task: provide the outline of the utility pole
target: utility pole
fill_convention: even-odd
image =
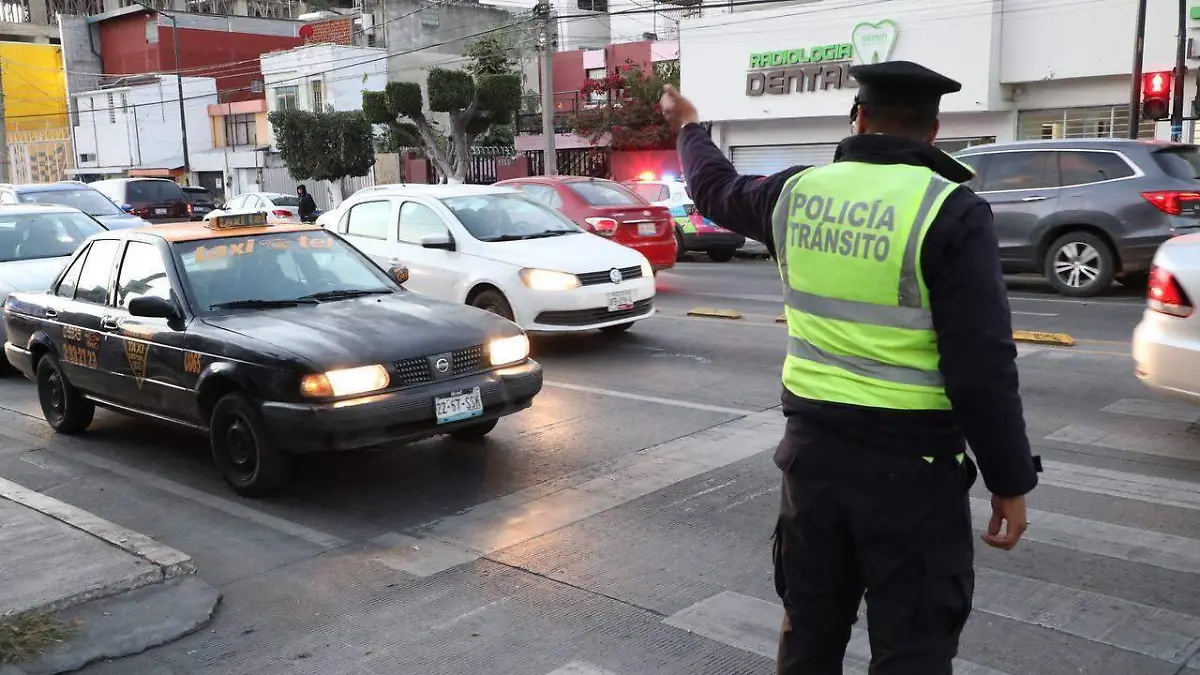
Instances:
[[[140,0],[130,0],[156,16],[166,17],[172,23],[172,34],[174,51],[175,73],[177,80],[177,94],[180,119],[180,126],[182,145],[184,183],[190,182],[190,158],[188,144],[187,126],[186,122],[179,45],[180,36],[177,18],[171,13],[165,12],[146,4]]]
[[[539,0],[535,10],[535,15],[541,22],[539,31],[538,48],[541,52],[541,63],[542,67],[541,86],[542,131],[545,143],[544,152],[544,175],[549,176],[557,175],[557,165],[554,120],[553,56],[556,49],[556,32],[554,28],[555,15],[548,0]]]
[[[10,182],[10,152],[7,141],[6,116],[5,98],[3,90],[3,77],[2,60],[0,60],[0,150],[3,154],[0,157],[0,183],[6,183]]]
[[[1128,133],[1128,139],[1137,139],[1140,123],[1141,90],[1142,82],[1145,28],[1147,9],[1147,0],[1139,0],[1137,10],[1133,65],[1133,75],[1131,84],[1130,103],[1130,119]]]
[[[1186,35],[1187,29],[1186,20],[1188,11],[1187,0],[1179,0],[1177,45],[1174,78],[1174,89],[1171,122],[1171,141],[1176,142],[1182,141],[1182,129],[1184,114],[1184,91],[1186,71]]]

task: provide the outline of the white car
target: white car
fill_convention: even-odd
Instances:
[[[1162,244],[1154,256],[1148,285],[1146,307],[1141,321],[1134,330],[1133,353],[1136,376],[1152,388],[1195,402],[1200,402],[1200,319],[1191,298],[1200,297],[1200,233],[1175,237]]]
[[[585,231],[554,210],[512,188],[495,186],[449,185],[391,185],[362,189],[317,222],[335,231],[385,269],[403,263],[410,272],[405,288],[440,299],[477,306],[512,320],[529,332],[623,331],[654,314],[655,282],[651,265],[641,253]]]
[[[281,193],[261,192],[242,193],[204,216],[205,221],[235,211],[257,210],[266,211],[269,223],[292,222],[299,222],[299,198],[295,195],[289,195]]]

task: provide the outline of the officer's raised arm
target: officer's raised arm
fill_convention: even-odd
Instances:
[[[741,176],[701,126],[696,108],[669,85],[665,88],[661,103],[664,114],[678,134],[677,146],[689,192],[698,211],[724,228],[763,243],[775,255],[771,225],[772,212],[788,178],[807,167],[794,167],[770,176]]]

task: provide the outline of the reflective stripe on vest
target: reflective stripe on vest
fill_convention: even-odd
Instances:
[[[840,162],[824,167],[809,169],[789,179],[776,206],[773,219],[774,237],[785,294],[785,310],[789,331],[789,346],[783,374],[784,386],[801,398],[896,409],[950,409],[938,367],[936,337],[920,267],[920,251],[925,233],[946,198],[957,186],[928,169],[914,166]]]

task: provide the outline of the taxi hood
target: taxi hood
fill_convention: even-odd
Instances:
[[[268,344],[295,355],[321,371],[362,365],[383,364],[407,358],[428,356],[486,343],[492,339],[519,334],[521,330],[513,323],[480,309],[436,300],[407,291],[399,291],[390,295],[378,295],[284,308],[232,312],[228,314],[202,318],[208,325]]]

